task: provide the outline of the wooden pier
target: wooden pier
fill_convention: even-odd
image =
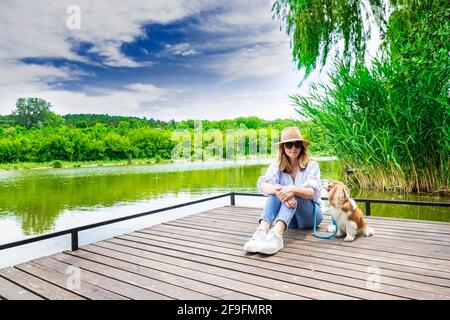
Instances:
[[[76,251],[68,251],[0,270],[0,299],[9,299],[197,299],[301,299],[450,299],[450,223],[368,217],[369,224],[375,228],[376,234],[369,238],[360,237],[350,243],[344,242],[342,238],[323,240],[311,236],[311,230],[290,229],[285,236],[285,246],[277,255],[247,254],[241,248],[254,232],[261,209],[235,206],[226,206],[186,217],[81,247]],[[321,224],[323,230],[329,223],[329,216]]]

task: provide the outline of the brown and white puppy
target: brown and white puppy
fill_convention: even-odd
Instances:
[[[374,234],[374,229],[368,226],[364,218],[362,211],[357,207],[356,202],[352,199],[350,197],[348,188],[342,182],[336,181],[328,184],[325,188],[328,192],[328,197],[331,207],[332,214],[335,219],[339,229],[338,230],[336,236],[346,236],[343,241],[353,241],[358,233],[367,237]],[[334,226],[330,226],[328,231],[330,232],[334,231]]]

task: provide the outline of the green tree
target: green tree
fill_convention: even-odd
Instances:
[[[291,37],[293,58],[299,69],[306,69],[305,78],[316,68],[318,63],[325,64],[333,48],[338,49],[337,44],[343,39],[343,51],[336,50],[336,58],[347,63],[354,62],[359,63],[364,61],[367,44],[371,37],[371,31],[374,27],[378,28],[382,38],[387,41],[383,44],[395,54],[408,41],[404,36],[417,22],[423,14],[441,12],[449,7],[447,0],[371,0],[367,1],[359,0],[275,0],[273,7],[274,15],[285,23],[287,32]]]
[[[344,43],[343,52],[336,51],[337,56],[349,62],[353,60],[362,61],[366,48],[367,43],[371,35],[371,27],[367,28],[368,17],[373,16],[382,35],[385,35],[386,21],[385,17],[386,3],[382,0],[370,0],[364,8],[362,0],[275,0],[273,7],[274,15],[286,23],[286,32],[292,37],[292,51],[293,57],[299,69],[305,68],[305,78],[316,68],[318,61],[324,65],[333,47],[342,39]]]
[[[448,40],[450,33],[450,7],[446,1],[434,0],[389,0],[392,12],[385,24],[385,41],[381,56],[373,60],[370,67],[357,60],[350,65],[347,60],[352,56],[347,54],[346,59],[336,61],[328,84],[313,85],[310,97],[296,95],[292,97],[301,115],[307,117],[316,125],[322,128],[328,144],[335,146],[334,153],[357,170],[354,178],[358,187],[383,189],[397,188],[409,191],[425,192],[448,189],[450,178],[449,168],[450,152],[450,98],[449,94],[450,74],[450,44]],[[307,52],[309,40],[324,47],[332,33],[329,29],[322,30],[326,35],[320,34],[320,30],[310,30],[311,34],[304,34],[303,21],[294,21],[290,25],[298,51],[292,53],[300,60],[299,64],[307,70],[314,67],[315,59],[328,53],[310,51],[312,60],[304,59],[301,53]],[[320,6],[306,6],[305,3],[326,4],[331,1],[278,1],[284,3],[293,3],[297,11],[286,13],[286,17],[295,17],[307,14],[315,15]],[[337,5],[331,14],[337,16],[344,15]],[[359,33],[356,29],[350,32],[356,38]],[[355,22],[343,20],[349,26]],[[349,5],[355,1],[341,1]],[[296,32],[304,35],[299,37]]]
[[[22,125],[28,129],[35,127],[41,127],[47,124],[51,124],[53,122],[60,122],[60,117],[55,114],[50,110],[52,106],[49,102],[39,98],[18,98],[16,105],[16,110],[12,113],[16,117],[16,121],[18,125]]]

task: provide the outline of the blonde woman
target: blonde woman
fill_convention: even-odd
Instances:
[[[307,150],[310,142],[302,138],[300,131],[294,127],[284,128],[281,134],[281,141],[277,143],[278,147],[277,159],[269,167],[265,175],[260,177],[257,182],[257,190],[268,197],[265,207],[258,221],[259,225],[252,237],[244,246],[244,250],[248,252],[258,252],[266,254],[274,254],[283,248],[283,234],[288,227],[305,229],[313,227],[313,206],[315,206],[316,220],[318,226],[322,220],[320,171],[318,163],[310,159]]]

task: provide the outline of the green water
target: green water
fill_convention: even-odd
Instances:
[[[179,164],[103,167],[17,171],[0,171],[0,243],[10,242],[26,236],[36,235],[52,231],[96,221],[94,218],[111,219],[121,215],[132,214],[152,209],[155,203],[162,208],[167,199],[171,199],[172,203],[182,202],[193,198],[232,191],[256,192],[256,180],[267,168],[268,159],[255,164],[247,161]],[[450,221],[450,208],[443,208],[390,205],[372,205],[372,215],[443,221]],[[352,197],[357,197],[384,199],[403,199],[433,201],[447,201],[436,197],[365,192],[352,189]],[[337,161],[320,161],[322,180],[344,179],[342,171]]]

